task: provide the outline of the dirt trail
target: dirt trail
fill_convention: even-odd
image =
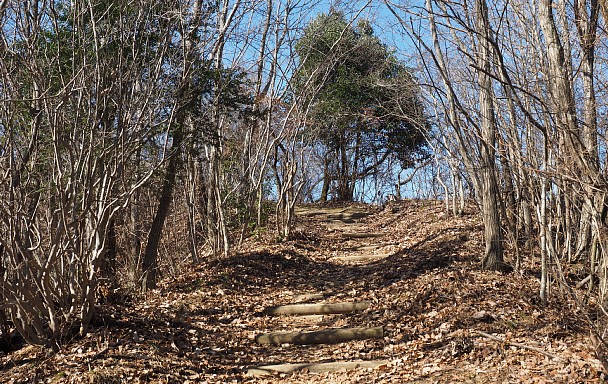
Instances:
[[[556,291],[547,306],[538,301],[537,265],[529,263],[521,275],[479,271],[479,258],[483,249],[481,225],[473,210],[461,217],[448,217],[439,202],[405,201],[385,207],[358,205],[324,208],[300,207],[293,239],[279,244],[273,235],[249,240],[241,252],[225,259],[205,262],[178,276],[168,278],[144,301],[107,301],[100,304],[90,336],[68,342],[59,354],[49,356],[39,348],[29,347],[0,357],[0,382],[107,383],[364,383],[480,383],[599,382],[603,370],[588,340],[589,331],[575,307]],[[333,344],[257,343],[255,338],[280,332],[293,334],[296,341],[326,337]],[[275,315],[271,311],[292,304],[311,304],[298,307],[307,315]],[[346,330],[356,337],[364,329],[371,329],[371,338],[344,340]],[[250,371],[255,366],[263,373]]]
[[[301,207],[295,213],[302,217],[313,217],[329,231],[337,232],[343,239],[350,240],[337,251],[367,251],[364,255],[334,256],[329,260],[335,262],[370,262],[389,255],[385,254],[379,255],[370,254],[369,249],[381,249],[383,244],[360,244],[362,240],[382,238],[385,234],[381,232],[370,232],[366,230],[366,226],[359,223],[361,219],[365,218],[370,215],[365,209],[353,207],[330,209],[319,207]],[[265,344],[286,345],[290,344],[305,345],[332,344],[350,342],[355,340],[382,339],[384,335],[384,329],[381,324],[374,327],[360,328],[329,328],[313,331],[299,331],[266,333],[258,335],[255,340],[259,344]],[[338,303],[326,303],[329,296],[313,292],[307,295],[318,298],[312,303],[302,304],[296,299],[290,304],[266,308],[265,313],[271,315],[309,316],[313,315],[341,315],[345,317],[372,307],[369,302],[357,301],[351,297],[349,301]],[[389,360],[357,360],[351,361],[335,361],[319,363],[315,362],[288,362],[281,364],[265,365],[248,368],[248,375],[257,377],[280,373],[289,373],[300,371],[319,373],[368,369],[374,369],[387,366]],[[293,321],[294,329],[301,329],[302,322],[296,317]],[[323,321],[323,316],[316,317],[317,325]],[[348,292],[335,292],[341,296],[349,296]],[[333,359],[333,356],[319,356],[320,359]]]

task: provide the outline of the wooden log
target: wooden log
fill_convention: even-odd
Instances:
[[[291,325],[300,324],[305,324],[318,323],[328,316],[329,315],[302,315],[304,316],[299,316],[286,318],[285,322]]]
[[[322,223],[328,230],[344,232],[346,228],[354,233],[359,231],[364,232],[365,228],[361,227],[358,227],[358,224],[354,224],[354,222],[350,222],[335,220],[330,220]]]
[[[345,219],[333,220],[332,218],[331,222],[336,222],[343,224],[353,224],[357,222],[354,219],[350,218],[343,218]]]
[[[344,302],[342,303],[314,304],[294,304],[270,307],[266,308],[264,312],[269,315],[306,315],[329,314],[341,314],[365,310],[370,306],[370,302]]]
[[[344,213],[334,214],[328,214],[327,217],[328,219],[345,220],[358,220],[370,215],[368,213],[364,212],[342,212]]]
[[[400,245],[398,243],[392,242],[388,242],[384,243],[367,245],[363,245],[346,248],[342,248],[342,250],[347,251],[352,251],[369,250],[373,250],[381,248],[388,246],[396,245]]]
[[[319,216],[324,215],[341,214],[348,211],[350,208],[318,208],[310,207],[312,208],[302,207],[296,207],[295,212],[296,215],[309,216]]]
[[[384,233],[373,233],[362,232],[358,233],[343,233],[340,235],[344,238],[351,239],[374,238],[380,237],[384,236]]]
[[[473,331],[476,333],[486,338],[497,341],[501,343],[506,346],[510,345],[512,346],[537,352],[552,359],[562,361],[567,361],[567,359],[565,358],[546,351],[540,348],[519,343],[506,340],[502,338],[492,335],[486,333],[481,331]]]
[[[268,375],[276,373],[290,373],[303,370],[306,370],[310,373],[319,373],[345,371],[349,371],[357,369],[375,369],[381,366],[388,364],[388,360],[375,360],[371,361],[338,362],[318,363],[306,363],[284,364],[268,365],[249,368],[246,375],[256,377]]]
[[[318,331],[306,332],[281,332],[266,334],[261,334],[255,337],[255,341],[259,344],[272,344],[276,345],[285,344],[305,345],[318,344],[332,344],[354,340],[359,340],[377,338],[383,338],[383,327],[374,327],[372,328],[352,328],[330,329]]]
[[[338,261],[343,261],[347,262],[351,261],[359,261],[380,260],[385,258],[389,256],[387,255],[355,255],[351,256],[339,256],[330,258],[329,260]]]

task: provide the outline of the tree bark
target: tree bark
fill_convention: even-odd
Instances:
[[[170,158],[165,172],[161,194],[155,215],[148,234],[148,239],[144,253],[142,264],[143,279],[142,284],[143,291],[156,288],[157,279],[157,266],[158,248],[161,238],[165,220],[169,211],[173,193],[178,165],[181,159],[178,151],[182,143],[182,134],[178,130],[173,137],[172,154]]]
[[[495,150],[496,142],[496,126],[492,87],[492,81],[490,77],[491,63],[491,32],[488,17],[488,10],[485,0],[477,0],[477,27],[480,37],[477,60],[479,68],[484,69],[478,71],[478,81],[480,89],[479,95],[481,136],[481,163],[482,167],[481,176],[481,187],[482,213],[484,226],[485,252],[482,262],[482,268],[488,270],[497,270],[503,268],[503,255],[501,229],[501,220],[499,210],[499,190],[496,178]]]
[[[101,262],[100,271],[101,276],[111,282],[114,279],[116,271],[116,260],[118,253],[118,248],[116,234],[116,221],[113,217],[109,222],[108,227],[106,244],[106,249],[103,257]]]
[[[329,159],[326,157],[324,161],[324,171],[322,188],[319,200],[319,202],[323,203],[327,202],[331,180],[331,178],[329,166]]]

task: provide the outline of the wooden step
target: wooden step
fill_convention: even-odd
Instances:
[[[372,238],[376,238],[384,236],[384,233],[361,232],[360,232],[356,233],[343,233],[340,235],[344,238],[349,239],[355,239]]]
[[[396,245],[400,245],[398,243],[392,242],[388,242],[384,243],[367,245],[363,245],[345,248],[342,248],[342,250],[347,251],[355,251],[370,250],[374,250],[388,246]]]
[[[365,228],[363,226],[359,227],[359,225],[351,223],[339,221],[337,222],[332,221],[326,222],[321,224],[329,231],[342,233],[347,230],[353,232],[365,232]]]
[[[285,324],[291,326],[307,326],[320,323],[322,321],[332,315],[304,315],[300,316],[285,317],[278,322],[281,324]]]
[[[293,304],[270,307],[266,308],[264,312],[269,315],[309,315],[332,314],[341,314],[365,310],[370,306],[370,302],[343,302],[341,303],[315,304]]]
[[[380,260],[388,257],[390,255],[353,255],[351,256],[339,256],[333,257],[328,260],[332,261],[355,262],[362,261],[371,261]]]
[[[352,221],[361,219],[366,217],[370,215],[369,214],[365,212],[341,212],[343,213],[332,214],[328,214],[326,217],[329,219],[336,220],[340,220],[342,221],[347,220]]]
[[[375,360],[371,361],[348,361],[338,362],[316,363],[298,363],[284,364],[268,365],[249,368],[246,375],[256,377],[279,373],[290,373],[298,371],[306,370],[310,373],[319,373],[345,371],[349,371],[357,369],[374,369],[388,364],[388,360]]]
[[[345,328],[329,329],[317,331],[299,332],[279,332],[267,334],[261,334],[255,337],[255,341],[259,344],[266,345],[271,344],[275,345],[286,344],[302,345],[323,344],[332,344],[354,340],[360,340],[376,338],[383,338],[383,327],[374,327],[372,328]]]

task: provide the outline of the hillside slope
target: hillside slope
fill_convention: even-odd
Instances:
[[[196,266],[177,281],[166,281],[142,303],[102,305],[92,333],[83,340],[73,340],[60,354],[49,356],[34,346],[0,357],[0,381],[17,383],[36,382],[73,383],[165,382],[346,383],[460,382],[465,383],[526,382],[601,382],[603,369],[589,343],[589,331],[576,309],[556,291],[546,307],[539,302],[537,280],[530,274],[486,272],[478,269],[482,243],[480,222],[474,214],[448,218],[440,203],[425,201],[403,201],[381,208],[362,205],[300,207],[294,239],[281,243],[251,239],[242,252],[229,258]],[[256,336],[280,331],[313,333],[322,330],[375,328],[382,327],[381,337],[330,344],[296,345],[292,343],[256,344]],[[264,312],[270,307],[298,303],[333,304],[337,303],[365,303],[365,308],[351,313],[298,316],[269,316]],[[356,365],[337,366],[338,372],[312,373],[314,366],[292,373],[273,373],[263,376],[248,368],[287,363],[311,364],[355,361]],[[380,362],[372,368],[356,368],[369,361]]]

